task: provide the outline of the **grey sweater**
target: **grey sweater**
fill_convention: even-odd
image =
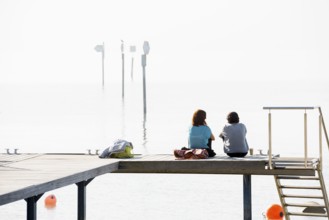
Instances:
[[[236,123],[232,124],[226,124],[223,129],[222,134],[221,132],[220,137],[223,137],[224,145],[224,152],[227,153],[244,153],[248,152],[249,148],[246,138],[247,129],[246,128],[244,124],[240,123]]]

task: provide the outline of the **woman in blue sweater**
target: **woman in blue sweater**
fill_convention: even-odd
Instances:
[[[207,125],[206,120],[206,112],[203,110],[201,110],[200,109],[195,112],[194,112],[192,120],[192,125],[189,130],[188,146],[192,149],[207,149],[209,156],[212,157],[216,155],[214,151],[211,148],[211,141],[216,139],[215,138],[211,131],[211,130]]]

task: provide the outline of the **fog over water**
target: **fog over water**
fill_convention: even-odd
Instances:
[[[327,125],[329,116],[328,78],[329,42],[329,3],[325,1],[214,0],[196,1],[171,1],[161,2],[146,0],[100,1],[82,1],[1,0],[0,6],[0,150],[3,154],[6,148],[18,148],[20,153],[66,152],[83,153],[90,149],[103,149],[120,137],[134,143],[134,152],[142,154],[171,153],[173,149],[187,145],[187,133],[194,110],[201,108],[207,112],[207,122],[216,137],[226,122],[225,117],[229,111],[237,111],[248,130],[247,138],[251,147],[266,151],[268,146],[267,111],[262,110],[263,106],[321,106]],[[243,215],[242,201],[242,175],[132,175],[110,174],[96,178],[88,186],[87,219],[241,219]],[[282,155],[303,155],[303,123],[304,111],[273,111],[273,152]],[[59,202],[55,210],[49,210],[43,207],[43,196],[38,204],[38,219],[76,219],[76,186],[72,185],[48,193],[55,193]],[[253,176],[253,219],[263,219],[262,214],[270,204],[279,202],[273,177]],[[309,110],[308,114],[309,156],[318,156],[318,110]],[[26,219],[26,201],[19,201],[0,207],[1,220]],[[146,68],[147,114],[143,114],[143,75],[141,63],[143,41],[148,41],[150,45]],[[104,43],[104,88],[102,88],[102,55],[93,48]],[[125,95],[122,99],[122,40],[124,45]],[[216,153],[222,154],[222,143],[218,137],[213,144]],[[192,205],[208,212],[206,217],[201,212],[190,211],[184,208]],[[324,160],[324,177],[328,180],[328,160]],[[324,143],[324,158],[328,157],[328,148]],[[136,53],[129,52],[132,45],[136,46]],[[195,193],[197,189],[203,188],[204,194]]]

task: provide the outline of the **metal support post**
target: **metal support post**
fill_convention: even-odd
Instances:
[[[124,53],[122,53],[122,98],[124,98],[124,95],[125,91],[123,90],[125,90],[124,86],[125,82],[125,78],[124,67]]]
[[[78,207],[77,205],[78,211],[78,220],[85,220],[86,218],[86,187],[93,179],[92,177],[91,179],[77,183],[76,184],[78,188]]]
[[[268,153],[269,159],[269,169],[272,169],[272,136],[271,121],[271,113],[269,110],[268,117],[268,124],[269,140],[269,149]]]
[[[132,57],[131,66],[131,80],[133,80],[133,71],[134,61],[134,57]]]
[[[304,117],[304,164],[306,168],[307,166],[308,151],[307,149],[307,114],[305,110]]]
[[[102,88],[104,89],[105,76],[104,75],[104,65],[105,51],[104,53],[105,47],[104,43],[103,41],[102,56]]]
[[[244,176],[243,174],[243,187],[244,211],[244,220],[251,220],[252,218],[252,195],[251,190],[252,192],[251,183],[251,175],[249,175],[245,174]]]
[[[146,112],[146,108],[147,110],[146,105],[146,78],[145,74],[146,60],[146,55],[144,54],[142,55],[142,59],[143,75],[143,99],[144,113],[145,116]]]
[[[37,202],[41,197],[43,194],[42,192],[42,194],[35,196],[30,197],[25,199],[25,200],[27,203],[27,220],[36,220],[37,218]]]

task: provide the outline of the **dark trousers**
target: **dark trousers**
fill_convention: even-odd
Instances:
[[[247,153],[228,153],[226,154],[230,157],[243,157],[247,155]]]
[[[217,154],[213,151],[215,150],[212,150],[212,140],[210,139],[208,139],[208,143],[207,144],[208,148],[205,149],[209,152],[208,153],[209,157],[213,157]]]
[[[212,141],[213,140],[209,139],[208,140],[207,146],[211,149],[212,149]]]

